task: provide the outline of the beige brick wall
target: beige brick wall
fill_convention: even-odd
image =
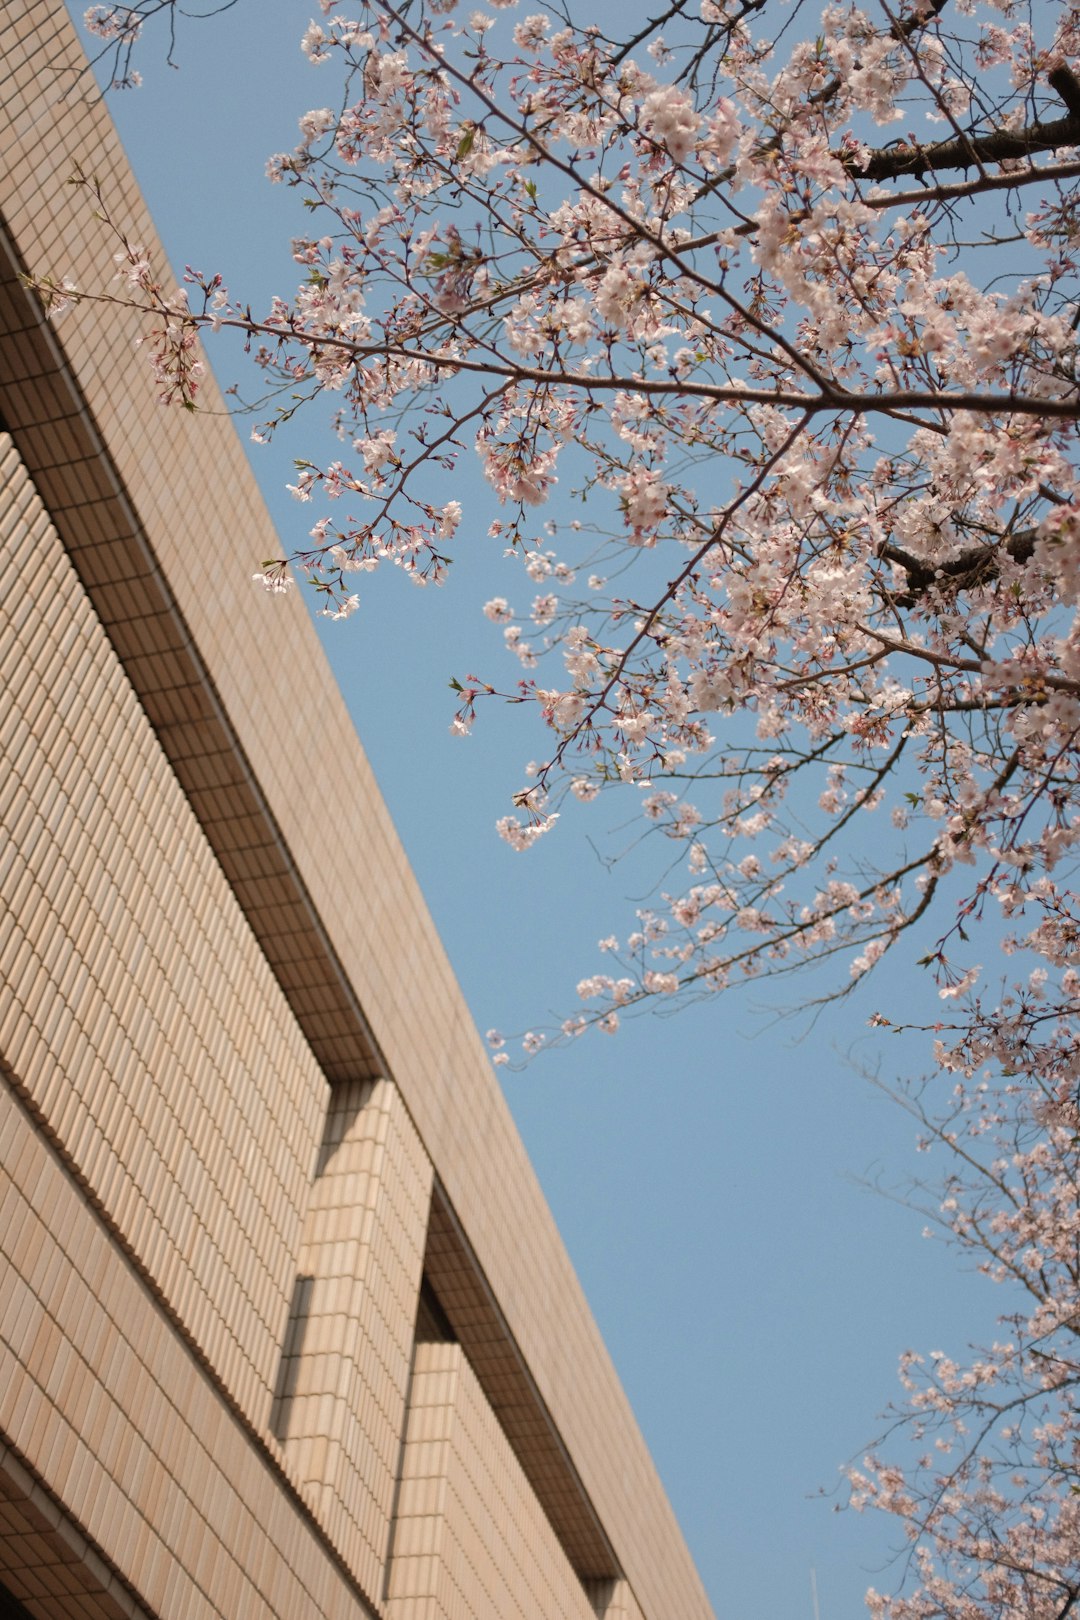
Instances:
[[[53,1497],[68,1502],[75,1527],[100,1554],[83,1573],[71,1559],[68,1582],[85,1572],[84,1590],[108,1587],[111,1569],[119,1590],[136,1591],[147,1611],[163,1620],[362,1620],[374,1614],[334,1558],[268,1453],[261,1451],[228,1406],[76,1183],[0,1076],[0,1429],[18,1463],[31,1471]],[[0,1578],[19,1577],[20,1553],[17,1541],[4,1549],[8,1562]],[[1,1497],[14,1495],[0,1446]],[[31,1544],[21,1567],[42,1561],[47,1547]],[[48,1620],[61,1611],[52,1603],[35,1611]],[[82,1617],[96,1613],[87,1601],[73,1610]]]
[[[598,1620],[645,1620],[627,1580],[620,1578],[601,1582],[586,1581],[585,1586]]]
[[[274,1425],[284,1444],[290,1469],[341,1552],[368,1592],[382,1592],[399,1461],[433,1171],[396,1089],[389,1081],[359,1081],[334,1088],[298,1262],[300,1313],[290,1325],[290,1354],[284,1366]]]
[[[325,1086],[8,436],[0,434],[0,477],[8,495],[0,519],[0,669],[11,700],[0,721],[0,1057],[11,1081],[256,1428],[266,1424],[274,1376],[283,1397],[274,1416],[285,1468],[363,1591],[375,1599],[383,1590],[433,1172],[396,1086],[383,1080]],[[0,1426],[73,1509],[102,1498],[123,1518],[118,1486],[142,1519],[118,1544],[92,1516],[87,1531],[126,1568],[148,1608],[161,1613],[157,1574],[190,1605],[227,1601],[253,1574],[203,1552],[215,1511],[180,1499],[202,1485],[199,1468],[171,1479],[178,1430],[161,1392],[188,1354],[117,1254],[118,1277],[140,1297],[143,1322],[133,1343],[124,1333],[130,1306],[98,1301],[112,1325],[91,1336],[116,1380],[101,1380],[65,1310],[73,1289],[60,1252],[51,1253],[38,1297],[32,1296],[46,1218],[52,1224],[63,1184],[48,1157],[29,1173],[34,1215],[9,1199],[0,1211],[0,1245],[27,1286],[2,1281],[8,1349],[17,1362]],[[435,1579],[447,1619],[591,1620],[592,1610],[470,1369],[455,1345],[446,1496]],[[424,1465],[414,1440],[437,1413],[422,1359],[442,1347],[420,1345],[402,1503],[410,1503],[410,1467]],[[401,1509],[395,1579],[415,1579],[412,1544],[419,1525]],[[284,1367],[278,1361],[295,1277],[311,1279]],[[25,1559],[45,1557],[28,1542],[0,1567],[23,1596],[34,1592]],[[101,1252],[111,1240],[76,1196],[77,1243]],[[172,1346],[156,1384],[146,1384],[137,1354],[157,1338]],[[72,1308],[81,1327],[102,1274],[77,1251],[85,1298]],[[220,1408],[238,1453],[252,1445]]]
[[[267,516],[234,431],[224,418],[162,416],[130,323],[111,309],[82,309],[54,333],[33,334],[12,297],[13,324],[0,347],[3,406],[98,603],[108,586],[110,635],[218,856],[325,1072],[345,1082],[362,1073],[391,1074],[499,1311],[483,1374],[492,1389],[506,1366],[524,1366],[539,1432],[554,1434],[650,1620],[704,1620],[710,1609],[379,795],[300,601],[262,602],[250,584],[251,561],[273,550]],[[172,954],[157,957],[157,887],[139,899],[150,933],[112,932],[125,865],[142,861],[140,844],[83,904],[97,909],[110,983],[98,984],[97,957],[69,967],[84,947],[75,930],[57,961],[25,969],[29,938],[17,946],[27,994],[41,997],[33,1085],[55,1086],[47,1103],[75,1156],[86,1153],[111,1213],[122,1222],[157,1213],[143,1251],[150,1273],[165,1280],[186,1323],[251,1411],[268,1400],[275,1310],[283,1320],[293,1280],[286,1229],[273,1228],[279,1257],[241,1263],[242,1222],[214,1212],[226,1181],[254,1219],[265,1207],[287,1222],[291,1179],[318,1135],[314,1117],[290,1132],[261,1083],[231,1088],[233,1040],[270,1051],[287,1091],[303,1044],[275,1013],[252,1013],[251,986],[268,983],[263,960],[235,993],[218,961],[233,952],[232,922],[179,933]],[[107,287],[113,246],[67,184],[76,160],[90,163],[134,237],[153,246],[154,233],[105,110],[75,90],[79,49],[63,9],[52,0],[8,0],[0,33],[0,210],[28,265]],[[105,1073],[117,1052],[138,1105],[129,1124],[116,1097],[97,1115],[105,1093],[66,1087],[67,1042],[84,1040],[82,971],[117,1013],[133,1012],[132,1057],[114,1030],[99,1057]],[[137,811],[152,775],[99,743],[96,710],[67,676],[67,660],[89,659],[78,628],[68,630],[62,671],[50,674],[39,702],[56,706],[55,727],[80,727],[77,745]],[[160,1061],[195,1065],[192,1137],[200,1152],[161,1157],[176,1086],[158,1095]],[[45,889],[54,802],[45,801],[30,839],[44,865],[14,899],[33,929],[72,896]],[[160,971],[162,997],[177,966],[185,990],[163,1024],[123,979],[126,953]],[[189,993],[205,974],[214,993],[199,1001],[223,1033],[205,1051],[189,1028]],[[163,899],[172,906],[179,849],[170,818],[156,823]],[[311,835],[312,784],[317,782],[320,823],[335,828],[341,858],[330,864]],[[108,1157],[114,1106],[124,1131],[123,1168]],[[258,1187],[258,1141],[281,1140]],[[49,575],[33,581],[52,637]],[[35,711],[23,723],[34,749],[44,742]],[[212,746],[204,742],[204,715],[219,723]],[[203,851],[191,871],[214,881]],[[53,979],[80,1000],[57,1003]],[[527,1447],[529,1413],[523,1409],[518,1449]],[[63,374],[58,382],[41,357],[48,349]],[[201,1292],[189,1265],[195,1253],[203,1274]],[[546,1451],[534,1471],[543,1490]],[[143,1047],[153,1026],[162,1044]]]
[[[0,686],[0,1054],[23,1092],[244,1411],[256,1425],[266,1425],[327,1088],[6,434],[0,434]]]
[[[416,1345],[389,1592],[388,1620],[596,1620],[595,1611],[555,1537],[458,1343],[420,1340]]]
[[[584,1587],[598,1620],[644,1620],[642,1612],[635,1599],[628,1582],[623,1577],[605,1580],[585,1580]]]
[[[67,1620],[150,1620],[144,1609],[133,1596],[115,1570],[111,1569],[8,1445],[0,1444],[0,1580],[36,1620]]]

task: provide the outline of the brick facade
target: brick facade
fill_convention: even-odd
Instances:
[[[252,614],[244,558],[273,554],[268,518],[228,419],[161,413],[126,316],[87,305],[53,328],[19,278],[23,270],[97,279],[110,250],[67,184],[76,161],[89,162],[136,237],[153,247],[153,230],[104,107],[87,93],[79,42],[54,0],[12,0],[0,33],[0,863],[0,1586],[32,1616],[436,1620],[708,1620],[710,1609],[301,604],[276,602],[273,639]],[[312,850],[312,784],[353,876],[344,890]],[[324,692],[314,717],[303,694]]]

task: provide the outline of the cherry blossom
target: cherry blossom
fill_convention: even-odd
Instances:
[[[880,1510],[901,1522],[907,1578],[899,1591],[867,1593],[868,1610],[879,1620],[984,1620],[988,1616],[1064,1620],[1080,1598],[1080,1436],[1075,1417],[1080,1368],[1075,1346],[1080,1319],[1078,1110],[1074,1099],[1025,1076],[1026,1085],[991,1085],[984,1079],[958,1082],[947,1112],[922,1088],[908,1088],[900,1099],[919,1122],[924,1150],[946,1155],[945,1185],[915,1190],[931,1235],[943,1236],[1010,1298],[993,1341],[959,1361],[940,1350],[904,1354],[900,1370],[903,1397],[879,1446],[849,1471],[850,1503],[857,1511]]]

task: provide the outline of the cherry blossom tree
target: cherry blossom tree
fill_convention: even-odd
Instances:
[[[658,0],[657,15],[580,24],[557,3],[524,17],[503,0],[464,16],[451,0],[324,0],[301,45],[328,87],[268,176],[303,201],[309,229],[292,244],[301,285],[255,312],[209,272],[172,289],[117,220],[120,294],[44,284],[49,300],[114,296],[143,308],[162,401],[197,409],[204,336],[237,329],[278,403],[263,410],[257,438],[306,410],[337,437],[299,463],[293,495],[312,512],[302,544],[257,575],[272,594],[304,580],[336,619],[359,609],[359,576],[392,564],[418,583],[441,583],[456,545],[491,543],[508,554],[508,587],[483,608],[515,662],[513,679],[460,674],[452,727],[466,735],[484,705],[501,697],[540,717],[548,756],[529,768],[499,833],[521,851],[552,830],[564,804],[618,789],[634,798],[665,877],[624,938],[612,938],[556,1038],[615,1029],[627,1010],[717,993],[742,980],[833,962],[833,994],[855,985],[902,940],[916,941],[948,1022],[926,1018],[956,1090],[905,1093],[928,1139],[950,1155],[945,1202],[931,1201],[932,1221],[1026,1304],[1009,1313],[1004,1339],[969,1364],[908,1358],[900,1422],[931,1448],[908,1468],[874,1457],[853,1476],[853,1501],[898,1515],[914,1547],[910,1591],[871,1605],[890,1620],[1064,1620],[1080,1596],[1080,1440],[1074,1416],[1080,1314],[1076,863],[1080,695],[1077,283],[1080,206],[1080,4],[1073,0],[876,0],[870,7],[777,0]],[[172,0],[144,0],[87,14],[123,84],[141,25]],[[453,474],[475,456],[490,488],[492,512],[466,509]]]
[[[897,1597],[868,1592],[869,1612],[882,1620],[985,1620],[988,1615],[1027,1620],[1063,1620],[1080,1602],[1080,1429],[1075,1418],[1080,1369],[1077,1345],[1080,1322],[1080,1115],[1075,1104],[1062,1104],[1057,1090],[1025,1076],[1023,1085],[998,1086],[961,1079],[947,1114],[925,1088],[910,1088],[900,1098],[919,1121],[924,1150],[944,1149],[948,1162],[943,1191],[928,1188],[926,1217],[963,1255],[1009,1292],[1013,1308],[999,1321],[1000,1337],[962,1364],[940,1351],[902,1358],[903,1402],[893,1415],[907,1466],[875,1452],[850,1471],[851,1504],[859,1510],[875,1508],[899,1519],[906,1533],[908,1579]],[[883,1443],[897,1450],[895,1431]]]
[[[358,608],[357,575],[391,562],[419,582],[443,580],[463,515],[452,476],[460,457],[477,455],[499,508],[489,532],[516,562],[516,588],[485,606],[522,668],[518,683],[461,676],[454,728],[467,733],[482,702],[501,694],[541,715],[550,741],[498,831],[521,850],[553,827],[562,802],[632,783],[645,824],[683,873],[579,987],[583,1009],[563,1029],[614,1028],[627,1005],[718,991],[736,979],[838,957],[840,986],[856,981],[923,917],[943,919],[930,959],[942,993],[957,998],[979,980],[963,944],[987,912],[1024,920],[1024,944],[1057,971],[1075,946],[1077,920],[1067,881],[1075,841],[1078,702],[1075,261],[1080,144],[1080,10],[933,0],[898,10],[678,0],[619,40],[552,10],[529,16],[376,0],[308,27],[302,50],[332,83],[329,104],[302,117],[297,147],[270,159],[269,178],[301,193],[312,231],[293,245],[303,284],[256,315],[213,276],[190,272],[176,293],[120,232],[129,295],[146,307],[162,399],[196,404],[203,332],[242,329],[267,382],[289,392],[263,437],[305,397],[331,403],[336,452],[300,463],[293,494],[318,514],[300,549],[261,571],[271,591],[300,576],[337,618]],[[89,11],[125,83],[138,27],[169,0]]]

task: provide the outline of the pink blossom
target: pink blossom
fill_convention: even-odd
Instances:
[[[676,164],[685,161],[693,150],[700,121],[687,91],[677,86],[664,86],[647,95],[642,106],[641,124],[646,133],[666,149]]]

